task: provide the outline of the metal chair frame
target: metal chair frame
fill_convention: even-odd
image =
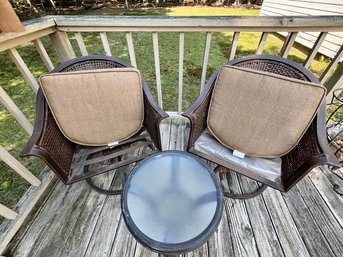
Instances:
[[[92,184],[90,178],[99,174],[113,170],[122,168],[128,165],[139,161],[154,153],[161,151],[161,143],[159,125],[162,120],[168,116],[155,102],[147,84],[142,78],[143,93],[144,97],[144,119],[142,128],[137,134],[126,140],[121,142],[113,148],[107,146],[97,147],[93,147],[78,145],[68,140],[60,131],[53,117],[43,93],[40,88],[37,97],[37,115],[33,134],[28,143],[22,152],[20,156],[35,156],[41,158],[55,173],[65,184],[71,184],[85,179],[88,183]],[[54,73],[86,70],[127,67],[133,67],[133,66],[118,59],[107,56],[87,56],[73,59],[62,64],[50,72]]]
[[[210,77],[201,94],[194,104],[186,111],[182,115],[190,120],[190,132],[187,150],[188,151],[203,158],[227,169],[248,177],[264,184],[259,190],[259,194],[263,191],[267,185],[281,191],[286,192],[310,171],[315,167],[326,164],[336,168],[340,167],[328,144],[325,124],[326,102],[324,99],[315,118],[298,144],[294,149],[282,158],[281,180],[277,182],[268,180],[246,169],[237,166],[208,154],[203,153],[194,149],[194,143],[206,128],[208,110],[213,89],[219,70]],[[243,67],[277,74],[289,77],[316,83],[320,83],[314,75],[302,66],[290,60],[279,57],[256,55],[237,59],[227,62],[226,65],[230,65]],[[227,191],[223,194],[229,197],[242,198],[241,196],[232,195]],[[250,196],[245,198],[256,196],[253,192]]]

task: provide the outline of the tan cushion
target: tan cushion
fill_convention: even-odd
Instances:
[[[121,141],[128,138],[140,130],[143,122],[144,115],[143,96],[140,72],[132,68],[118,68],[116,69],[95,70],[78,72],[56,73],[43,76],[40,79],[41,87],[56,121],[63,134],[70,140],[78,144],[95,146],[104,145],[117,141]]]
[[[282,156],[289,152],[298,142],[306,131],[314,117],[326,92],[325,88],[320,85],[273,74],[230,66],[223,66],[220,71],[214,87],[209,109],[207,124],[210,131],[222,144],[232,149],[257,157],[273,158]]]

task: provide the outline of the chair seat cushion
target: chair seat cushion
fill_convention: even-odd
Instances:
[[[81,145],[97,146],[106,145],[118,141],[125,140],[138,132],[142,125],[144,117],[144,108],[141,78],[139,71],[132,68],[114,68],[116,69],[93,70],[78,72],[54,73],[43,76],[40,79],[41,87],[53,115],[62,133],[71,141]]]
[[[228,148],[224,146],[215,139],[209,132],[205,130],[195,143],[194,149],[207,154],[212,155],[224,161],[231,163],[235,165],[249,170],[254,173],[267,179],[271,181],[277,182],[280,180],[281,172],[281,158],[274,158],[270,159],[262,158],[247,156],[247,155],[242,159],[233,155],[233,150]]]
[[[314,118],[326,92],[325,88],[321,85],[300,80],[284,77],[279,75],[231,66],[223,66],[218,75],[213,91],[209,108],[207,123],[209,129],[219,142],[232,149],[245,153],[250,156],[270,158],[280,157],[286,154],[294,148],[301,138]]]

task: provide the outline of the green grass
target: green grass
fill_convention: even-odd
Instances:
[[[146,8],[135,8],[127,10],[123,8],[121,9],[113,9],[109,8],[105,9],[90,10],[82,13],[88,15],[105,15],[128,16],[258,16],[260,11],[259,9],[234,8],[232,7],[207,7],[199,6],[195,7],[183,6],[179,6],[177,7],[168,7]]]
[[[163,101],[163,109],[170,111],[177,111],[178,87],[178,33],[159,33],[159,44]],[[188,108],[198,97],[200,90],[200,79],[202,70],[203,52],[205,41],[205,33],[185,33],[184,81],[183,98],[183,109]],[[30,87],[25,81],[13,63],[6,54],[0,53],[0,84],[33,124],[35,117],[35,96]],[[236,15],[259,15],[259,10],[253,9],[194,7],[175,7],[171,8],[137,9],[126,11],[122,9],[102,9],[84,13],[88,15],[135,15],[194,16],[211,15],[215,16]],[[156,82],[153,50],[151,33],[133,33],[133,38],[137,63],[138,67],[143,74],[156,98]],[[29,138],[26,133],[4,107],[0,104],[0,144],[17,157]],[[0,161],[0,203],[13,208],[29,185],[5,164]],[[229,56],[233,33],[213,33],[207,73],[207,79],[216,70],[227,61]],[[36,78],[48,72],[31,43],[17,49]],[[254,54],[262,33],[241,33],[238,46],[236,57]],[[108,33],[110,45],[114,56],[129,62],[129,56],[124,33],[114,33]],[[89,54],[104,54],[99,34],[95,33],[82,33]],[[282,42],[274,36],[269,36],[263,54],[278,55],[282,46]],[[27,168],[37,175],[45,165],[36,158],[18,158]],[[329,63],[324,57],[314,61],[310,68],[313,73],[319,77]],[[43,38],[43,43],[55,65],[60,64],[48,38]],[[305,54],[298,50],[292,49],[289,58],[301,64],[305,59]],[[76,41],[73,34],[69,34],[71,42],[77,55],[80,56]]]

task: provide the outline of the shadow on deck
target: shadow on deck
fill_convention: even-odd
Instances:
[[[252,199],[243,201],[239,200],[226,199],[223,217],[217,231],[205,245],[184,256],[279,256],[343,256],[343,198],[332,190],[332,184],[339,182],[335,177],[323,168],[314,170],[285,195],[269,187],[262,195]],[[150,251],[139,244],[129,233],[121,216],[120,196],[109,196],[101,195],[93,190],[83,181],[66,187],[62,182],[57,182],[49,194],[37,209],[35,213],[12,241],[4,256],[28,257],[107,256],[158,256],[158,254]],[[178,118],[169,118],[161,124],[163,149],[180,150],[185,149],[188,129],[186,120]],[[227,185],[236,193],[247,190],[251,190],[256,187],[256,183],[249,179],[231,174],[221,178],[223,183]],[[115,173],[111,172],[97,177],[95,182],[105,188],[116,186]]]

